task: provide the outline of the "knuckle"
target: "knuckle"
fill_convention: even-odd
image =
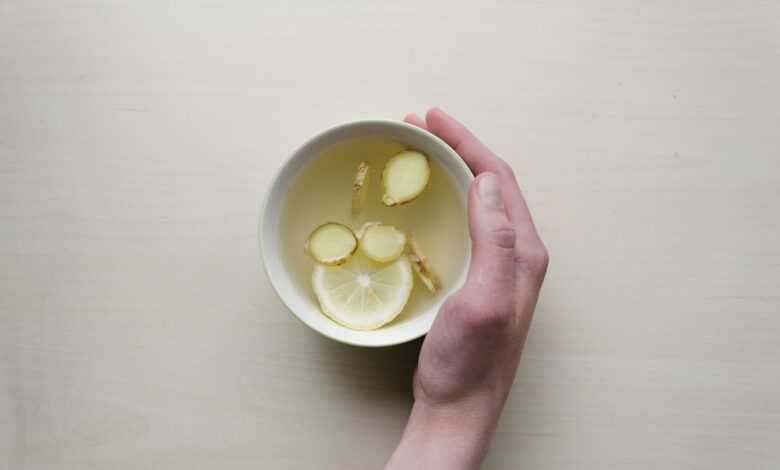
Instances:
[[[511,320],[513,313],[512,305],[505,305],[498,299],[492,299],[488,302],[464,298],[459,306],[461,311],[464,326],[467,331],[479,334],[495,330],[501,330],[507,327]]]
[[[482,333],[505,329],[509,325],[512,315],[511,310],[498,308],[484,308],[480,310],[470,311],[467,317],[466,325],[471,332]]]
[[[514,178],[515,174],[513,169],[510,164],[509,164],[505,161],[501,159],[498,159],[497,168],[498,172],[511,177]]]
[[[543,276],[546,272],[549,265],[549,253],[545,246],[541,243],[538,245],[525,250],[524,250],[515,257],[515,262],[522,271],[527,272],[531,274]]]

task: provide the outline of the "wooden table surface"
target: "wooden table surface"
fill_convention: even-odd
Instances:
[[[379,469],[396,444],[410,407],[410,380],[420,343],[377,351],[347,347],[320,337],[293,318],[276,298],[260,265],[256,234],[260,202],[275,170],[301,141],[330,125],[361,118],[398,118],[436,103],[460,118],[515,167],[553,259],[518,377],[484,469],[780,469],[780,4],[775,1],[575,1],[395,2],[69,1],[4,0],[0,2],[0,469]]]

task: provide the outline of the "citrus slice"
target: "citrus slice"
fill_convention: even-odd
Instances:
[[[311,234],[307,240],[304,249],[310,255],[319,263],[330,265],[339,265],[345,263],[353,254],[356,251],[358,244],[357,238],[350,228],[342,224],[330,222],[317,227]]]
[[[370,330],[378,328],[394,319],[401,313],[409,298],[413,285],[413,276],[410,261],[405,257],[401,257],[389,264],[377,263],[358,253],[341,266],[316,265],[312,274],[312,285],[323,312],[334,321],[354,330]]]
[[[385,166],[382,176],[384,191],[382,201],[387,206],[393,206],[410,202],[420,195],[428,184],[430,173],[430,168],[426,155],[416,151],[403,151],[390,159]]]

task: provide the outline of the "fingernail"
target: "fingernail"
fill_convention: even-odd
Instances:
[[[503,203],[498,182],[498,177],[492,173],[486,173],[479,179],[478,188],[478,193],[481,203],[487,207],[496,209],[503,208]]]

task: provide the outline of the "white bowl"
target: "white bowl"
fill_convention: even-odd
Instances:
[[[450,175],[465,195],[474,176],[461,158],[444,142],[429,132],[403,122],[373,120],[347,123],[322,132],[309,140],[286,160],[272,181],[264,203],[259,230],[261,252],[266,272],[274,289],[292,313],[304,323],[321,334],[337,341],[353,345],[374,347],[395,345],[421,337],[427,333],[444,299],[462,285],[466,277],[470,256],[469,251],[454,284],[445,288],[440,302],[421,312],[415,312],[403,322],[392,322],[376,330],[366,331],[352,330],[334,322],[322,313],[316,301],[294,282],[284,263],[280,258],[281,244],[279,226],[288,188],[301,169],[333,145],[346,140],[364,137],[379,137],[397,141],[411,148],[421,151],[439,163]]]

